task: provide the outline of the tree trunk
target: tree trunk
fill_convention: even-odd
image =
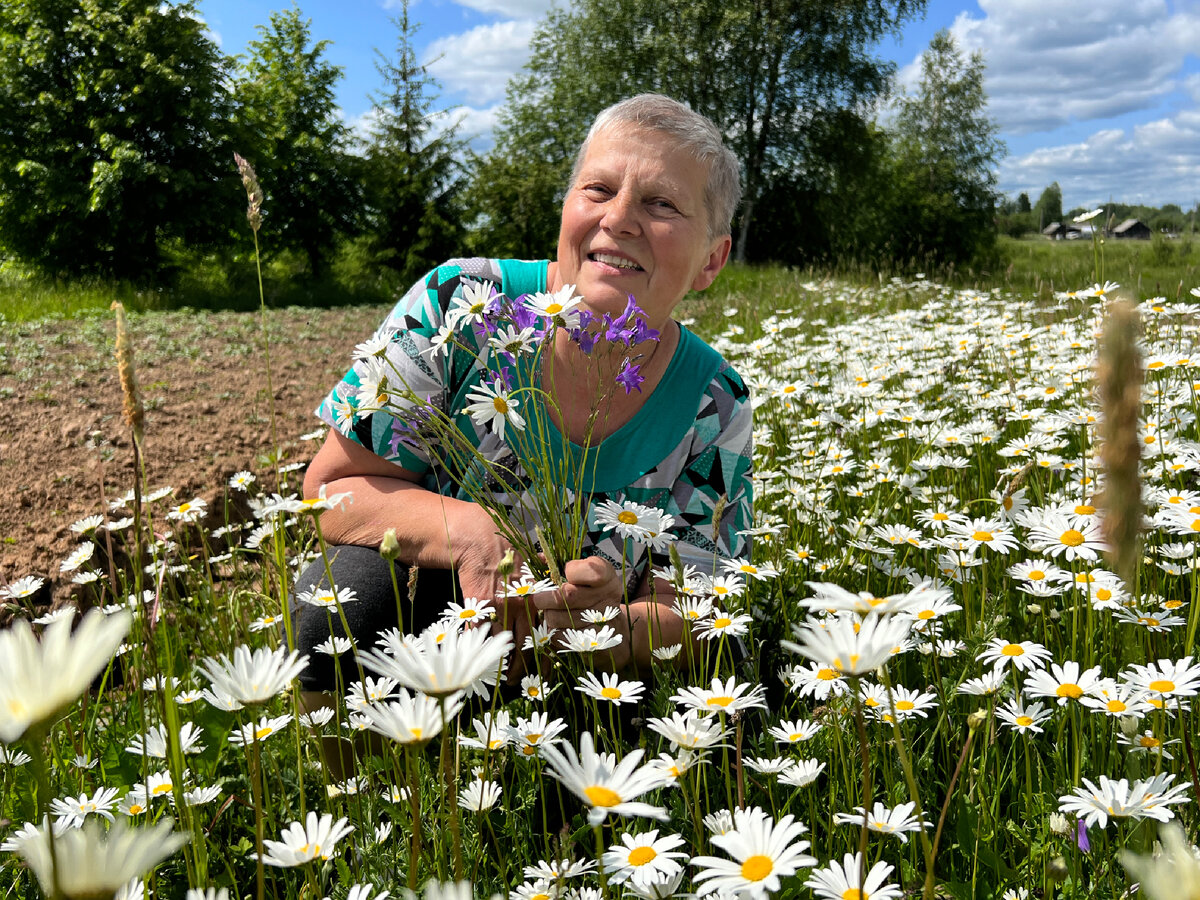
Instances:
[[[743,199],[742,210],[739,223],[739,233],[735,250],[734,259],[739,263],[745,261],[745,253],[755,205],[755,198],[747,196]]]

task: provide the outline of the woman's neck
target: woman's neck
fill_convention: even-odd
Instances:
[[[634,417],[657,387],[665,374],[680,339],[679,325],[673,320],[667,320],[657,340],[647,340],[631,347],[599,340],[588,354],[561,329],[557,333],[551,362],[543,367],[542,382],[558,407],[557,411],[551,408],[551,414],[559,428],[573,441],[580,443],[589,438],[594,445],[616,431]],[[588,422],[594,409],[598,413],[588,435]]]

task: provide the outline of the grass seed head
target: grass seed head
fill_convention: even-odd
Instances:
[[[247,218],[253,232],[257,233],[261,227],[262,217],[261,209],[264,197],[261,187],[254,169],[247,160],[235,152],[234,160],[246,191],[248,200]]]
[[[111,307],[116,313],[116,339],[115,354],[118,366],[118,371],[123,397],[122,411],[124,420],[133,430],[135,439],[140,443],[143,434],[144,418],[144,405],[134,366],[133,349],[126,318],[124,306],[118,301],[114,301]]]
[[[1142,512],[1141,487],[1139,468],[1141,445],[1139,438],[1139,419],[1142,408],[1142,363],[1137,344],[1140,325],[1134,302],[1122,296],[1110,305],[1097,367],[1097,379],[1104,416],[1101,453],[1106,473],[1103,504],[1107,510],[1103,525],[1105,538],[1111,549],[1108,553],[1114,569],[1129,585],[1140,554],[1137,545]]]

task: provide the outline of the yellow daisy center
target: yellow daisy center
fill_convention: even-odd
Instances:
[[[1117,700],[1109,700],[1106,705],[1106,709],[1108,712],[1115,713],[1126,711],[1127,706],[1123,701]]]
[[[410,732],[415,740],[420,740],[423,735],[423,728],[409,728]]]
[[[1060,542],[1065,545],[1071,547],[1077,547],[1084,543],[1084,535],[1079,531],[1075,529],[1067,529],[1060,537]]]
[[[732,624],[732,619],[727,617],[719,617],[714,620],[713,625],[714,628],[726,628]]]
[[[1046,573],[1042,570],[1036,569],[1031,571],[1026,575],[1030,581],[1038,581],[1046,579]]]
[[[938,512],[932,515],[933,521],[947,521],[949,518],[948,514],[942,512]]]
[[[709,698],[706,702],[706,705],[724,708],[730,705],[734,699],[732,696],[718,696]]]
[[[1095,595],[1098,600],[1105,601],[1112,599],[1112,591],[1106,588],[1098,588]]]
[[[1163,679],[1159,679],[1150,682],[1148,686],[1150,690],[1159,693],[1168,693],[1174,691],[1177,685],[1172,681]]]
[[[1160,623],[1158,619],[1151,617],[1139,617],[1138,622],[1148,627],[1157,627]]]
[[[1072,683],[1064,683],[1056,688],[1056,696],[1072,699],[1078,699],[1083,695],[1084,691],[1079,685]]]
[[[915,703],[908,700],[900,700],[895,705],[895,709],[905,711],[911,710],[915,708]]]
[[[475,610],[468,609],[462,611],[459,615],[459,619],[468,619],[473,617],[477,614]]]
[[[975,531],[972,536],[972,539],[981,542],[991,542],[994,538],[993,533],[988,531]]]
[[[622,523],[628,525],[636,525],[639,520],[637,514],[629,510],[624,510],[617,515],[617,520]]]
[[[261,740],[273,733],[274,729],[269,726],[256,729],[255,735],[256,739]]]
[[[1000,651],[1002,655],[1010,657],[1022,656],[1025,652],[1025,650],[1020,644],[1010,643],[1003,647]]]
[[[758,882],[770,875],[773,870],[773,862],[770,857],[760,854],[749,856],[741,865],[741,874],[747,881]]]
[[[549,315],[555,315],[563,310],[563,306],[556,302],[550,304],[545,308],[545,312]]]
[[[633,849],[628,856],[628,864],[636,866],[642,866],[654,860],[658,854],[652,847],[644,846]]]
[[[802,740],[804,737],[803,733],[799,732],[794,732],[790,734],[789,733],[788,738],[789,742],[796,742]]]
[[[1075,513],[1079,515],[1093,515],[1096,511],[1095,507],[1087,504],[1080,504],[1075,507]]]
[[[821,668],[816,675],[817,680],[830,681],[836,680],[839,678],[839,674],[835,670],[828,668]]]
[[[929,609],[920,611],[917,615],[917,619],[926,620],[934,618],[935,614],[933,610],[927,610]]]
[[[496,397],[493,401],[493,405],[496,411],[501,414],[507,414],[509,407],[505,399],[501,397]]]
[[[586,788],[584,792],[589,801],[595,806],[610,808],[619,805],[622,801],[620,795],[611,789],[600,785],[594,785]]]
[[[622,692],[617,688],[609,686],[605,686],[600,693],[604,698],[612,700],[618,699],[622,696]]]
[[[1139,744],[1144,748],[1150,748],[1160,746],[1161,741],[1158,739],[1148,735],[1144,735],[1139,738]]]
[[[1024,715],[1016,717],[1015,722],[1019,727],[1027,727],[1033,724],[1033,718],[1029,716]]]

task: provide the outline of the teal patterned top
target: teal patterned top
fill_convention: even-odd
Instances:
[[[720,573],[720,558],[741,558],[749,553],[747,538],[739,533],[752,525],[752,420],[749,393],[741,378],[719,354],[686,328],[681,327],[680,341],[660,383],[633,418],[585,455],[582,448],[564,439],[549,417],[527,408],[535,402],[526,395],[520,410],[547,438],[544,448],[556,459],[566,456],[587,466],[588,520],[583,555],[601,555],[620,570],[623,558],[630,588],[640,580],[648,563],[665,565],[666,553],[648,553],[642,544],[622,540],[596,523],[595,506],[605,500],[634,501],[674,516],[673,534],[682,560],[708,575]],[[477,424],[464,410],[467,393],[486,376],[485,353],[468,327],[456,335],[466,345],[433,355],[433,340],[465,283],[491,282],[510,299],[547,289],[548,261],[461,259],[443,264],[416,283],[399,301],[375,333],[390,366],[401,373],[408,388],[451,417],[482,457],[501,464],[524,479],[524,471],[511,449],[484,424]],[[318,416],[348,438],[421,477],[427,490],[465,499],[465,494],[443,464],[433,465],[427,452],[411,440],[410,426],[418,415],[401,422],[394,395],[387,411],[360,411],[358,395],[367,365],[358,360],[315,410]],[[495,485],[496,494],[514,509],[520,485]],[[714,540],[712,513],[723,495],[728,499]]]

